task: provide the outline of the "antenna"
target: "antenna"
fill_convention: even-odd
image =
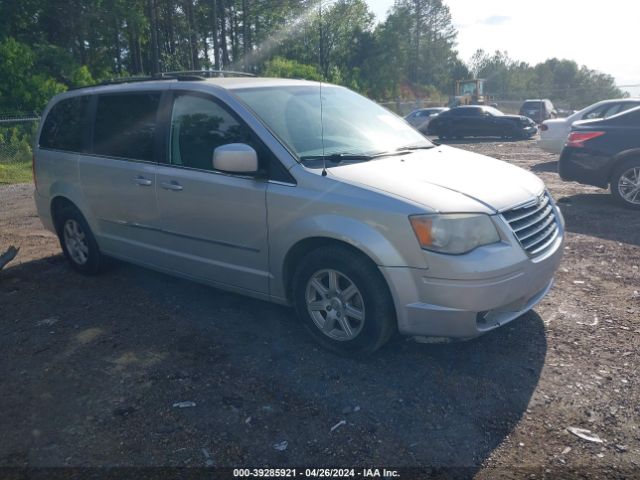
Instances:
[[[319,0],[319,19],[320,39],[319,52],[320,74],[319,89],[321,134],[322,156],[323,165],[322,176],[327,176],[326,163],[325,150],[324,133],[323,112],[322,91],[323,69],[323,34],[322,11],[322,1],[324,0]]]

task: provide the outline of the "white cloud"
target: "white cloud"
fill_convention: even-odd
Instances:
[[[463,60],[468,60],[475,51],[480,48],[488,52],[505,49],[512,58],[534,64],[553,57],[575,60],[578,64],[613,75],[619,84],[640,84],[640,62],[635,51],[638,45],[638,20],[640,16],[640,2],[625,0],[607,0],[606,4],[576,0],[537,0],[530,2],[507,0],[486,0],[480,1],[458,0],[443,0],[451,9],[453,22],[458,30],[458,49]],[[367,0],[381,21],[394,0]]]
[[[512,17],[501,15],[493,15],[489,17],[488,17],[483,20],[480,20],[478,23],[486,25],[501,25],[508,22],[511,18]]]

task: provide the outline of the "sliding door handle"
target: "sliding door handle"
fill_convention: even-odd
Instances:
[[[179,191],[183,190],[183,186],[179,184],[179,183],[175,181],[170,181],[172,182],[162,182],[161,185],[163,189],[174,191]]]
[[[134,181],[137,185],[144,186],[151,186],[153,181],[142,176],[136,176],[138,177],[134,177]]]

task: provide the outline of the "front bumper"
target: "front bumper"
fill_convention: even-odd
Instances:
[[[455,274],[455,278],[434,278],[429,269],[416,269],[401,267],[380,267],[391,289],[396,308],[399,332],[406,335],[457,338],[473,338],[506,324],[530,310],[543,299],[553,285],[553,277],[561,260],[564,235],[562,231],[551,248],[538,258],[530,258],[514,245],[496,246],[493,252],[478,252],[478,261],[487,264],[503,262],[494,270],[479,274],[480,263],[470,267],[469,275]]]

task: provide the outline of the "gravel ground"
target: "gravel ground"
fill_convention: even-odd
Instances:
[[[44,230],[35,214],[30,185],[0,186],[0,250],[11,244],[22,247],[18,258],[0,274],[0,467],[194,466],[241,467],[280,466],[455,467],[462,477],[491,478],[622,478],[640,475],[640,391],[637,378],[640,337],[640,214],[619,208],[603,190],[559,181],[554,156],[540,152],[533,141],[509,142],[457,142],[457,146],[501,158],[542,176],[564,212],[568,232],[564,259],[554,289],[536,309],[503,328],[469,342],[449,344],[419,344],[408,338],[397,338],[368,361],[351,361],[318,349],[306,335],[290,310],[120,263],[101,276],[86,278],[73,273],[66,265],[54,236]],[[570,427],[589,429],[602,443],[584,440],[566,430]],[[196,405],[180,409],[173,404],[189,401]]]

